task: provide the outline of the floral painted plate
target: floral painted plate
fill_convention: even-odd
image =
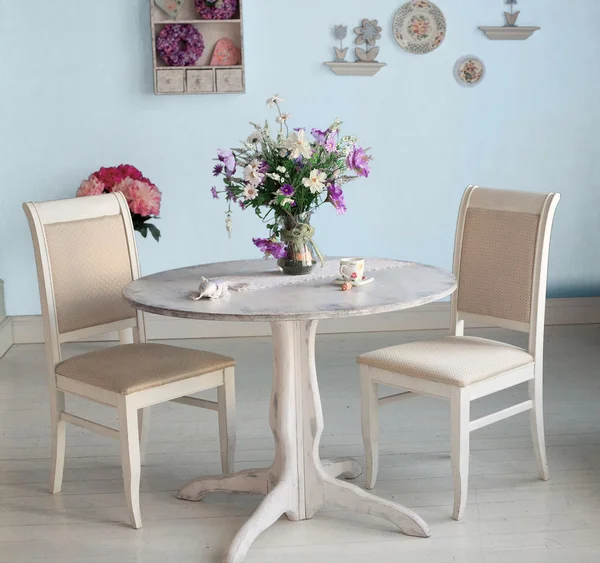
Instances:
[[[393,23],[393,31],[397,42],[404,49],[414,54],[424,54],[432,52],[440,46],[446,36],[446,21],[442,12],[434,3],[427,0],[411,0],[402,6],[396,14]]]
[[[456,63],[454,69],[454,74],[457,82],[463,86],[470,87],[478,85],[483,79],[485,75],[485,67],[483,62],[477,57],[470,55],[460,58]]]

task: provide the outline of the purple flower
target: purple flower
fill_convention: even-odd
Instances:
[[[245,202],[240,200],[239,202],[238,200],[238,204],[242,210],[245,210]]]
[[[336,212],[339,216],[345,214],[347,210],[342,189],[338,186],[332,183],[328,188],[328,197],[326,201],[330,202],[336,208]]]
[[[212,192],[213,199],[219,199],[218,193],[216,188],[214,185],[211,189],[211,194]]]
[[[293,186],[289,184],[283,184],[280,190],[281,194],[286,196],[289,197],[293,196],[295,192],[295,190]]]
[[[324,148],[328,153],[332,153],[336,150],[337,146],[337,131],[328,131],[324,144]]]
[[[237,198],[229,186],[227,186],[225,190],[226,194],[226,199],[235,202],[237,201]]]
[[[227,150],[218,149],[217,153],[218,155],[218,159],[224,164],[227,175],[229,176],[234,174],[236,170],[236,162],[235,157],[231,151]]]
[[[369,162],[369,158],[364,149],[355,145],[353,145],[352,151],[348,155],[346,161],[346,166],[360,176],[368,177],[370,172]]]
[[[253,238],[253,242],[258,249],[262,251],[266,255],[270,255],[277,259],[285,257],[286,253],[286,244],[279,242],[275,242],[269,239]]]
[[[313,128],[311,131],[311,133],[315,139],[319,144],[324,144],[327,136],[328,130],[324,131]]]
[[[270,169],[270,167],[267,162],[263,161],[262,161],[259,166],[258,169],[259,173],[266,174]]]
[[[213,171],[213,176],[217,177],[218,176],[223,172],[223,166],[222,164],[218,164],[214,166]]]

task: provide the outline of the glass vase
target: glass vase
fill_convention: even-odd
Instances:
[[[310,224],[310,214],[299,214],[301,215],[287,216],[280,219],[280,233],[281,239],[286,245],[286,255],[278,260],[278,265],[284,274],[289,275],[306,275],[312,272],[317,263],[317,259],[321,259],[320,253],[313,240],[314,229]]]

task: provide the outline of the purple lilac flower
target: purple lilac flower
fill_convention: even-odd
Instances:
[[[318,129],[312,128],[311,133],[315,139],[319,144],[321,144],[325,143],[326,138],[328,131],[329,130],[323,131]]]
[[[355,145],[353,145],[352,151],[348,155],[346,161],[346,166],[354,171],[358,176],[368,177],[370,172],[369,162],[369,158],[364,149]]]
[[[214,166],[213,171],[213,176],[217,177],[218,176],[223,172],[223,166],[222,164],[218,164]]]
[[[218,149],[217,153],[218,155],[218,159],[224,164],[227,175],[230,176],[234,174],[236,170],[236,162],[235,157],[231,151],[227,150]]]
[[[270,167],[268,163],[262,160],[258,168],[259,173],[265,174],[270,171]]]
[[[281,194],[286,196],[289,197],[293,196],[295,192],[295,190],[293,186],[289,184],[283,184],[280,190]]]
[[[212,192],[213,199],[219,199],[218,193],[216,188],[214,185],[211,189],[211,194]]]
[[[345,214],[347,210],[342,189],[338,186],[332,183],[328,188],[328,196],[327,200],[336,208],[336,212],[339,216]]]
[[[242,210],[245,210],[245,202],[240,200],[239,202],[238,200],[238,204]]]
[[[327,152],[332,153],[336,151],[337,145],[337,131],[336,130],[332,131],[329,131],[327,135],[324,143],[324,147]]]
[[[258,249],[262,251],[266,255],[270,255],[277,259],[285,257],[286,253],[286,244],[279,242],[275,242],[269,239],[253,238],[253,242]]]

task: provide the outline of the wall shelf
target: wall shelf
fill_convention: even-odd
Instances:
[[[335,74],[345,76],[372,76],[379,72],[387,63],[369,62],[344,62],[333,61],[323,63],[330,68]]]
[[[156,5],[155,0],[150,0],[152,45],[153,53],[154,93],[160,95],[240,94],[245,92],[245,58],[243,40],[243,21],[242,0],[238,0],[239,8],[233,19],[221,20],[200,19],[193,1],[185,2],[174,19]],[[156,38],[162,29],[172,24],[184,24],[196,26],[203,37],[205,48],[201,56],[193,66],[178,67],[165,65],[156,49]],[[211,66],[211,61],[215,45],[221,39],[230,39],[241,52],[241,64],[230,66]]]
[[[480,26],[479,29],[491,40],[526,40],[536,31],[541,29],[540,27],[524,26]]]

